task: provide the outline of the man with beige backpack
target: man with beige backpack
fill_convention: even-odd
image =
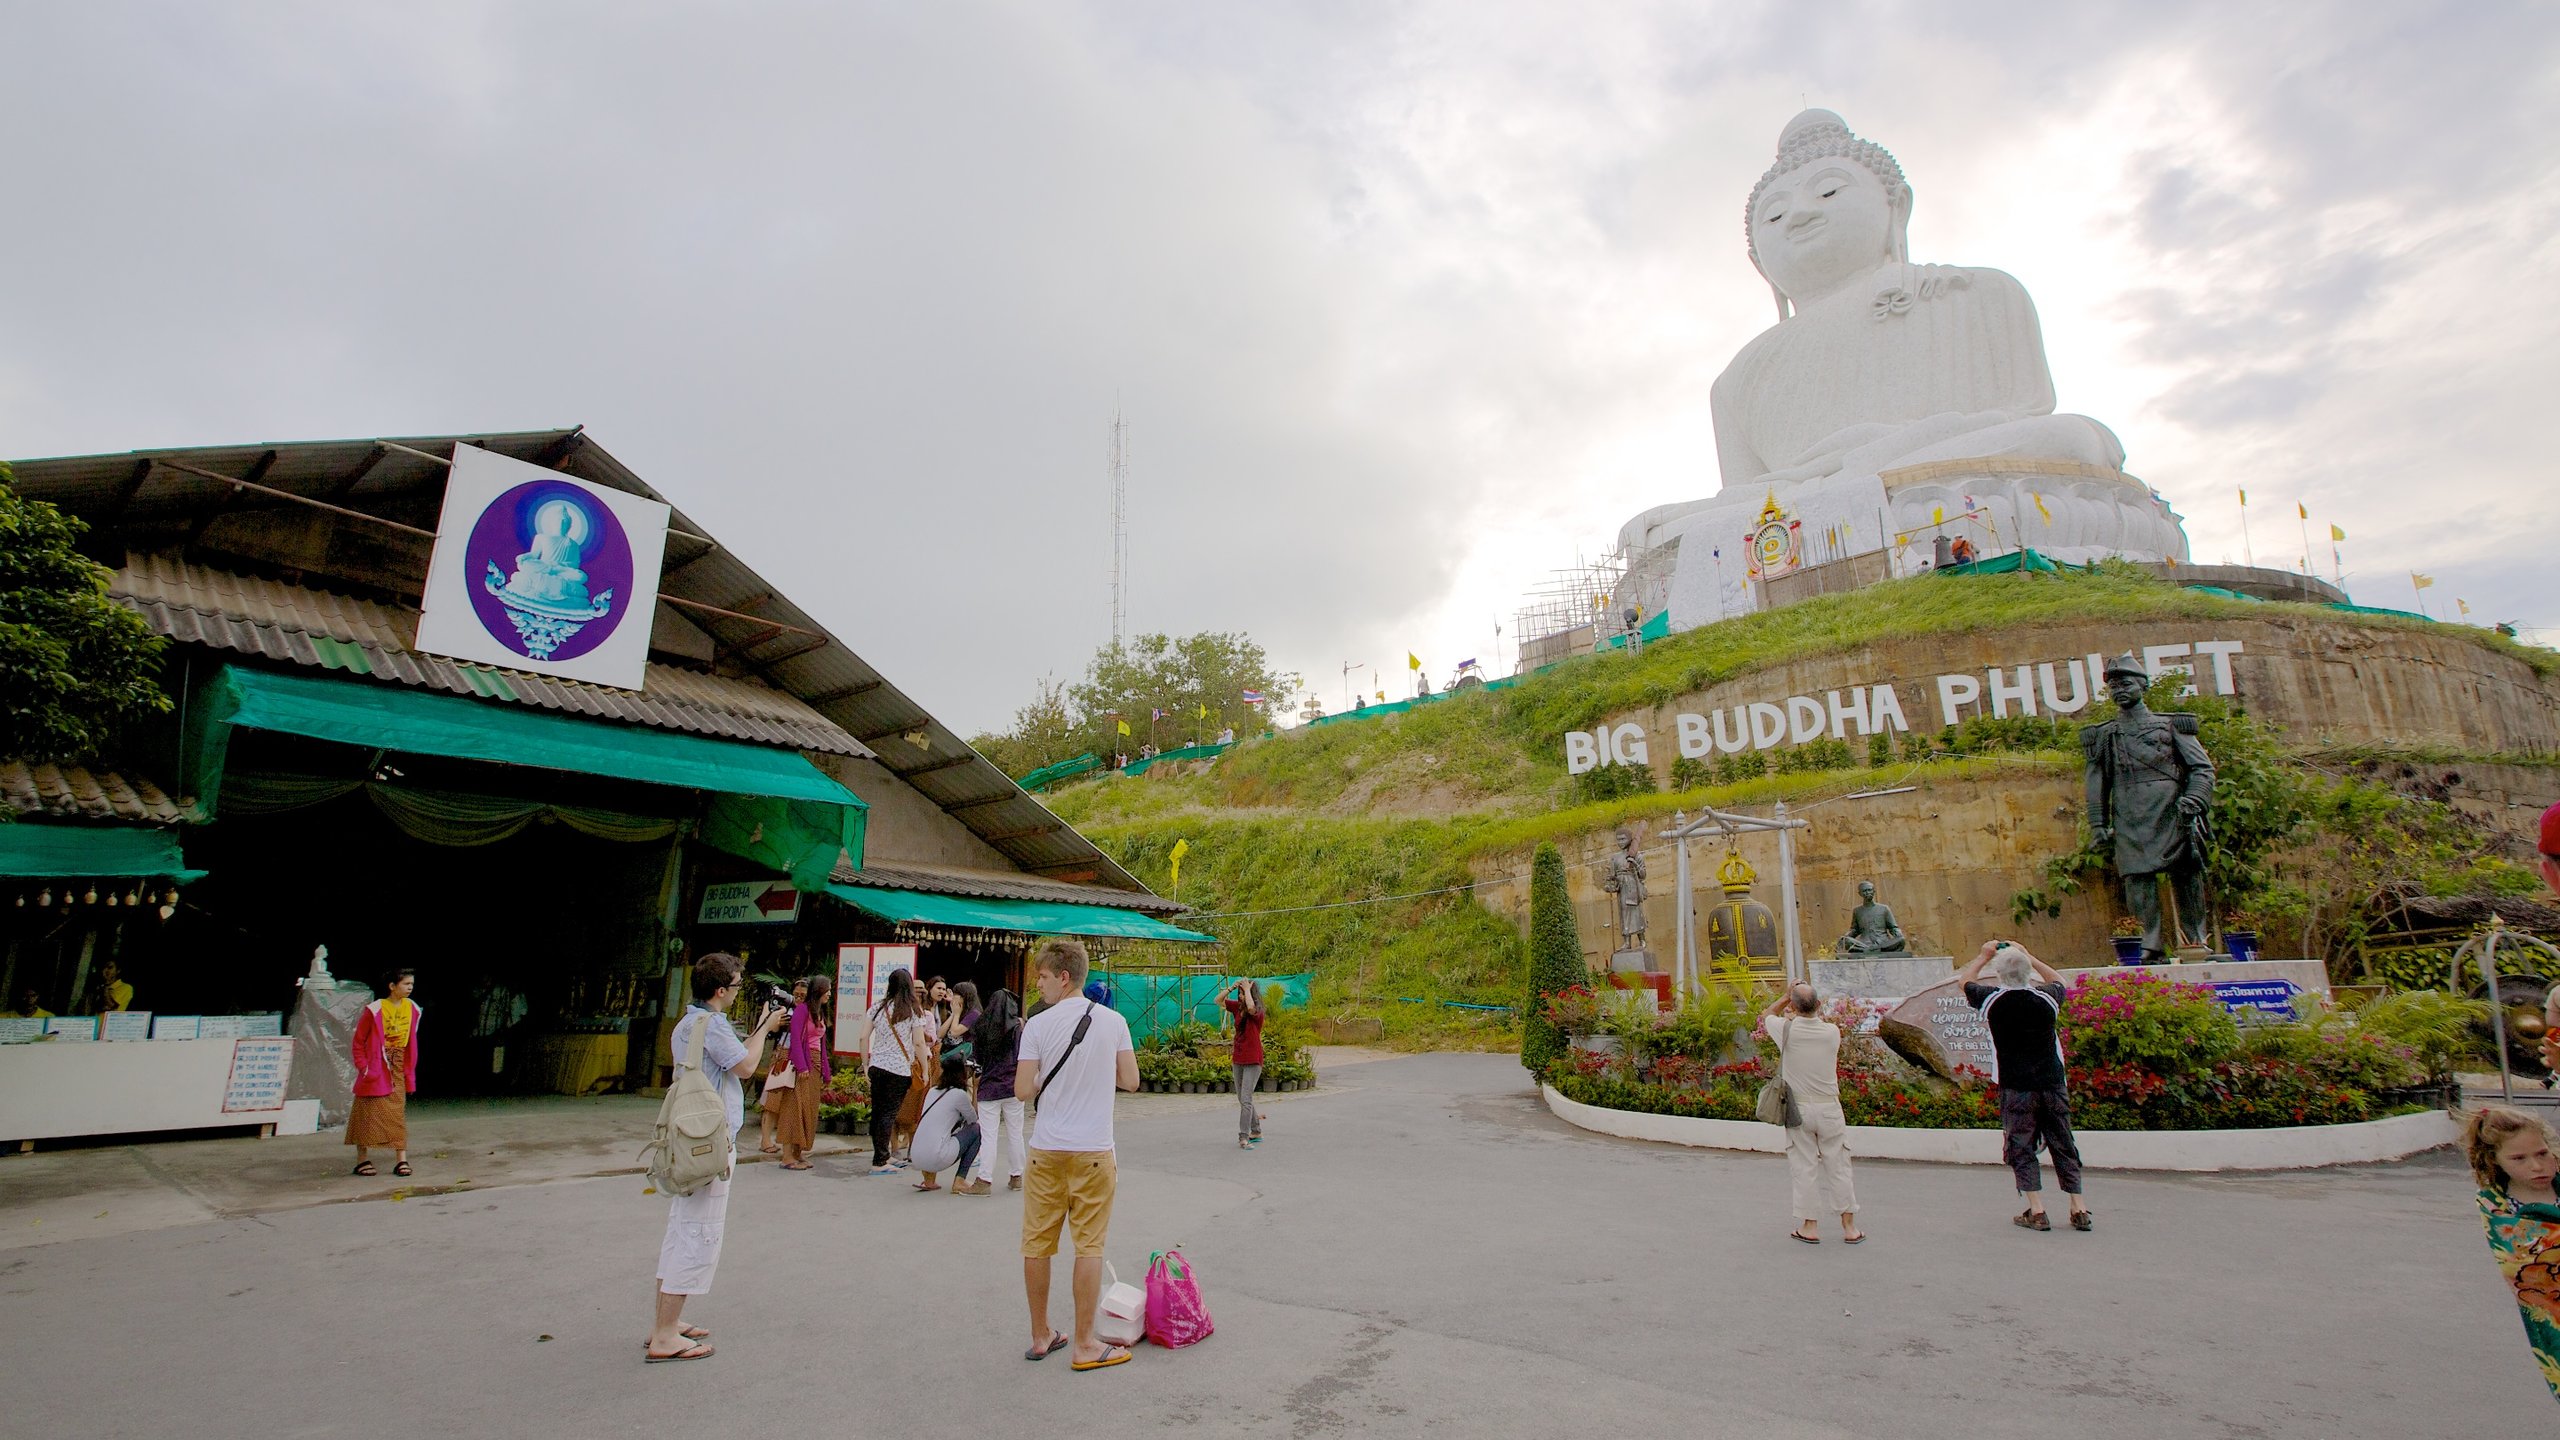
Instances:
[[[654,1323],[643,1351],[648,1364],[709,1358],[714,1352],[705,1330],[681,1322],[688,1297],[708,1293],[722,1247],[736,1135],[743,1124],[743,1079],[757,1071],[768,1038],[787,1012],[768,1002],[749,1040],[741,1041],[725,1014],[736,999],[743,965],[736,957],[714,953],[695,962],[690,979],[693,1002],[670,1033],[670,1049],[677,1076],[661,1109],[656,1134],[646,1151],[652,1185],[672,1201],[658,1268]]]
[[[1837,1026],[1819,1017],[1819,999],[1811,984],[1799,982],[1780,995],[1762,1017],[1763,1028],[1781,1052],[1780,1078],[1775,1087],[1787,1135],[1793,1211],[1798,1222],[1790,1237],[1807,1244],[1819,1244],[1819,1214],[1838,1213],[1844,1243],[1855,1245],[1867,1238],[1859,1228],[1844,1116],[1838,1093],[1837,1062],[1842,1036]]]

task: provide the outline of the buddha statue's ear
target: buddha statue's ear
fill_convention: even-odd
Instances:
[[[1892,187],[1888,202],[1888,233],[1887,242],[1889,258],[1898,263],[1908,264],[1908,226],[1912,211],[1912,193],[1906,185]]]

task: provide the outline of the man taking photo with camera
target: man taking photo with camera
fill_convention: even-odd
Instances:
[[[681,1316],[688,1297],[708,1293],[721,1252],[730,1182],[724,1169],[722,1177],[706,1181],[689,1194],[673,1195],[659,1263],[654,1323],[644,1351],[648,1363],[698,1360],[714,1354],[706,1329],[682,1324]],[[683,1065],[697,1033],[702,1037],[702,1072],[712,1080],[725,1108],[730,1169],[734,1168],[734,1138],[743,1124],[743,1079],[758,1070],[766,1042],[787,1011],[768,999],[750,1039],[742,1042],[725,1014],[738,997],[743,963],[733,956],[715,953],[703,957],[693,965],[690,983],[693,1002],[670,1033],[673,1063]]]
[[[1035,981],[1046,1008],[1024,1023],[1015,1084],[1021,1100],[1036,1105],[1026,1169],[1023,1232],[1024,1270],[1033,1341],[1024,1358],[1038,1362],[1070,1342],[1049,1323],[1048,1298],[1061,1225],[1073,1233],[1073,1370],[1084,1371],[1127,1363],[1128,1349],[1100,1344],[1093,1332],[1102,1285],[1108,1225],[1116,1192],[1116,1161],[1112,1123],[1114,1090],[1137,1091],[1140,1081],[1129,1027],[1117,1012],[1081,995],[1090,963],[1085,949],[1072,939],[1045,943],[1034,958]]]

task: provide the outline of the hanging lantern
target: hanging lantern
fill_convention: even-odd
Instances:
[[[19,908],[24,908],[27,903],[26,897],[24,892],[18,892],[15,897],[15,905]]]
[[[95,905],[98,900],[98,893],[93,882],[86,890],[82,898],[84,904]]]
[[[49,908],[53,902],[53,893],[48,885],[39,892],[37,903],[40,908]]]
[[[173,903],[163,903],[158,908],[159,916],[164,922],[173,916],[176,907]]]
[[[106,896],[105,903],[109,908],[115,908],[119,903],[119,898],[114,892],[110,891]]]
[[[164,906],[174,908],[179,898],[179,892],[175,885],[170,885],[164,889],[161,899]]]
[[[138,907],[142,902],[142,898],[139,886],[127,891],[123,902],[129,907]]]

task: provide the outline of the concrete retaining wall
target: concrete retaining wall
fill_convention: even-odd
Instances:
[[[2291,1169],[2391,1161],[2456,1143],[2457,1124],[2447,1112],[2431,1111],[2353,1124],[2244,1130],[2180,1131],[2076,1130],[2085,1166],[2098,1169],[2206,1172]],[[1786,1142],[1782,1128],[1753,1122],[1692,1118],[1615,1110],[1581,1104],[1541,1085],[1550,1111],[1580,1128],[1619,1137],[1702,1148],[1783,1153]],[[2001,1165],[2001,1134],[1992,1130],[1944,1130],[1855,1125],[1848,1127],[1848,1146],[1856,1158],[1909,1160],[1948,1164]]]

